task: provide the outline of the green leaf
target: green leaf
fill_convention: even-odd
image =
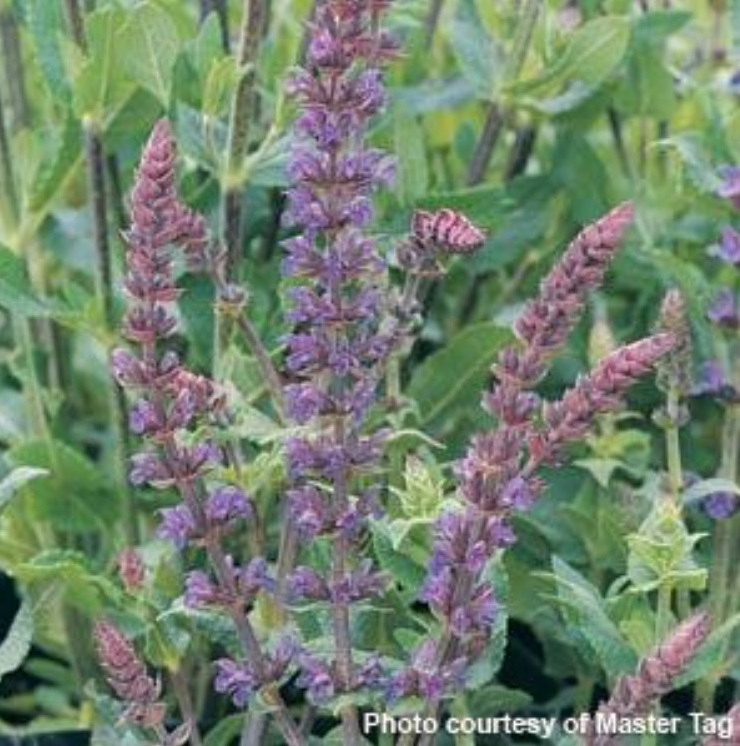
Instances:
[[[459,3],[458,10],[450,26],[449,33],[449,41],[459,67],[467,81],[471,84],[480,98],[490,99],[494,92],[499,55],[494,42],[488,35],[476,7],[474,0],[464,0]]]
[[[416,519],[427,519],[435,517],[444,498],[444,479],[437,464],[433,463],[429,464],[414,456],[407,458],[404,476],[404,489],[391,488],[399,498],[402,511],[407,518]]]
[[[102,124],[129,95],[133,87],[124,75],[122,69],[123,59],[136,55],[135,50],[124,50],[121,44],[120,31],[126,21],[126,13],[121,9],[114,6],[107,6],[99,9],[87,16],[85,24],[88,43],[88,55],[73,84],[73,100],[75,113],[79,119],[88,119]]]
[[[233,57],[227,57],[214,61],[207,76],[204,89],[202,109],[204,115],[215,118],[223,114],[227,109],[238,77],[236,63]]]
[[[23,261],[9,249],[0,244],[0,307],[20,316],[25,317],[39,317],[48,315],[49,310],[43,302],[37,298],[30,285]]]
[[[61,4],[44,0],[25,0],[25,12],[31,45],[36,62],[50,95],[57,100],[68,101],[70,94],[70,89],[63,61],[59,42],[64,29],[64,20],[61,13]]]
[[[511,713],[522,710],[530,705],[532,701],[532,697],[529,693],[497,684],[493,684],[467,694],[468,706],[471,712],[477,716],[490,716],[499,713]]]
[[[30,651],[33,637],[34,625],[32,603],[26,599],[20,607],[8,632],[0,647],[0,682],[5,675],[18,669],[26,658]]]
[[[557,556],[553,556],[552,563],[554,575],[551,576],[556,583],[558,595],[557,599],[563,607],[564,616],[570,632],[584,638],[592,652],[597,656],[610,678],[616,677],[633,671],[637,663],[637,656],[624,639],[606,612],[603,600],[597,589],[577,571]]]
[[[616,16],[605,16],[589,21],[580,27],[571,37],[565,49],[544,74],[533,80],[523,82],[513,87],[514,93],[529,93],[545,87],[553,87],[574,79],[591,86],[599,84],[615,71],[624,58],[629,44],[631,29],[627,18]]]
[[[81,133],[79,124],[69,110],[64,118],[52,152],[49,157],[43,160],[33,180],[28,198],[28,207],[32,212],[43,214],[48,210],[50,204],[80,161],[80,154]]]
[[[424,133],[416,118],[408,115],[402,111],[398,111],[394,119],[395,151],[398,157],[396,187],[397,194],[402,205],[407,206],[413,205],[427,192],[429,179],[428,164],[424,144]]]
[[[123,607],[123,593],[111,580],[95,571],[91,566],[89,561],[82,553],[70,550],[50,550],[37,555],[29,561],[16,566],[15,575],[23,583],[29,585],[42,584],[40,585],[58,584],[64,589],[67,602],[73,605],[90,617],[99,614],[103,605]]]
[[[50,473],[47,478],[28,483],[27,490],[32,513],[37,520],[50,522],[56,529],[77,532],[108,532],[117,519],[119,512],[119,504],[107,478],[97,469],[89,459],[63,442],[55,441],[48,445],[46,441],[26,441],[7,452],[8,463],[18,467],[26,466],[45,470]]]
[[[41,477],[49,475],[49,470],[30,467],[19,467],[13,471],[0,482],[0,515],[7,506],[14,495],[26,484]]]
[[[696,189],[705,194],[714,196],[721,185],[721,181],[706,152],[698,135],[694,133],[684,133],[655,142],[655,147],[670,148],[674,150],[683,166],[686,176]]]
[[[164,107],[169,107],[172,82],[172,72],[181,47],[177,27],[167,12],[154,3],[145,2],[136,6],[130,19],[121,33],[121,42],[126,51],[122,63],[129,76],[137,83],[154,94]]]
[[[468,327],[453,337],[443,349],[427,358],[415,371],[408,390],[409,395],[418,402],[422,424],[430,426],[444,422],[448,416],[457,416],[461,408],[472,405],[479,401],[492,364],[498,351],[510,340],[510,333],[489,321]]]
[[[240,733],[243,725],[245,715],[231,715],[222,719],[214,728],[209,731],[204,740],[204,746],[230,746]]]
[[[201,78],[201,82],[205,81],[212,69],[213,64],[224,56],[221,37],[220,23],[217,12],[211,11],[201,25],[197,37],[194,42],[194,47],[192,56],[195,68]]]

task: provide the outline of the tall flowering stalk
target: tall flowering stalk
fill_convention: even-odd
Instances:
[[[206,240],[203,220],[179,203],[175,188],[175,150],[168,125],[163,120],[156,125],[142,155],[131,197],[131,226],[125,236],[127,245],[125,289],[129,301],[122,331],[135,350],[117,349],[112,354],[112,370],[119,384],[138,393],[129,415],[131,432],[144,438],[148,447],[131,458],[130,481],[136,486],[148,485],[156,489],[175,488],[181,500],[177,506],[162,510],[159,532],[179,549],[202,547],[208,560],[209,572],[193,571],[186,577],[185,603],[190,606],[218,606],[232,619],[245,660],[235,661],[227,659],[217,662],[216,689],[230,694],[237,706],[244,706],[249,696],[258,691],[274,709],[274,717],[287,743],[293,746],[304,743],[276,688],[287,667],[283,648],[273,654],[264,653],[246,612],[258,593],[270,586],[265,560],[257,556],[241,567],[225,552],[224,541],[240,521],[249,520],[254,508],[242,491],[218,479],[218,470],[224,464],[224,454],[208,435],[224,410],[224,398],[212,381],[189,372],[165,343],[176,332],[177,322],[172,309],[180,293],[173,275],[174,248],[180,248],[191,266],[201,264]]]
[[[496,614],[496,600],[484,573],[490,558],[514,541],[509,519],[514,512],[528,508],[544,487],[536,472],[542,466],[560,463],[566,443],[582,439],[590,430],[597,415],[618,409],[629,387],[650,370],[675,344],[670,334],[658,334],[614,351],[601,361],[591,373],[582,377],[558,402],[542,403],[532,389],[543,377],[553,354],[560,349],[579,317],[588,294],[598,287],[631,219],[632,207],[624,204],[580,233],[541,285],[538,296],[526,306],[514,329],[519,343],[503,350],[493,368],[495,383],[482,404],[498,421],[495,430],[477,435],[456,470],[459,485],[460,509],[444,514],[438,521],[428,576],[420,594],[442,626],[439,641],[426,640],[417,651],[411,666],[391,677],[390,696],[418,695],[437,703],[459,686],[467,669],[488,642]]]
[[[193,723],[186,722],[169,733],[165,725],[166,705],[160,700],[161,690],[160,682],[155,680],[148,674],[146,667],[129,641],[117,628],[108,622],[101,621],[96,624],[94,631],[94,637],[99,660],[109,684],[121,702],[125,705],[122,715],[123,720],[156,736],[156,746],[181,746],[190,741]]]
[[[662,696],[670,692],[676,680],[685,670],[697,653],[700,646],[705,640],[709,632],[709,618],[705,613],[699,613],[683,622],[653,651],[641,660],[635,675],[618,679],[608,701],[599,707],[591,732],[584,740],[587,746],[616,746],[620,741],[620,736],[599,727],[599,723],[607,723],[610,718],[620,720],[645,716]]]
[[[394,53],[396,48],[379,26],[389,0],[325,0],[318,5],[311,27],[305,68],[297,71],[289,82],[289,92],[301,108],[294,127],[295,143],[289,168],[292,185],[288,193],[287,224],[300,232],[288,241],[284,272],[293,281],[288,316],[295,328],[288,338],[286,365],[293,382],[285,388],[288,416],[310,433],[287,442],[291,531],[305,539],[321,536],[332,539],[332,562],[328,580],[306,567],[299,568],[290,581],[291,597],[325,600],[330,606],[334,641],[333,660],[321,660],[305,655],[302,680],[315,702],[333,694],[349,693],[366,683],[353,657],[350,635],[350,606],[377,594],[382,588],[381,578],[367,564],[353,566],[351,549],[368,515],[374,510],[374,495],[361,481],[378,463],[381,436],[363,433],[363,426],[375,395],[377,372],[390,352],[393,339],[378,326],[383,302],[376,283],[384,267],[373,241],[364,233],[372,217],[371,192],[390,183],[394,172],[393,160],[384,153],[366,146],[365,137],[369,122],[385,103],[380,68]],[[343,711],[344,739],[348,745],[359,739],[356,715],[351,707]]]

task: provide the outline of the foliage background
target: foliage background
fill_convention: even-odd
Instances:
[[[0,0],[2,122],[0,192],[0,434],[3,470],[13,478],[0,483],[0,566],[25,592],[20,618],[11,581],[3,579],[1,640],[15,618],[13,646],[0,647],[0,718],[6,730],[28,722],[53,729],[86,721],[76,683],[94,671],[83,632],[102,607],[126,605],[112,573],[114,557],[131,532],[115,425],[116,396],[108,379],[106,355],[116,335],[126,194],[140,147],[157,117],[170,116],[181,149],[183,194],[219,231],[221,191],[235,185],[242,190],[246,221],[241,264],[251,317],[271,349],[278,351],[284,328],[279,304],[280,218],[290,108],[284,101],[281,81],[300,55],[310,3],[305,0],[270,0],[256,66],[258,102],[250,132],[250,156],[236,172],[224,159],[229,107],[240,72],[233,54],[225,52],[218,15],[180,0],[103,0],[85,4],[85,49],[70,36],[62,3],[51,0]],[[679,287],[689,303],[697,361],[727,353],[703,320],[720,269],[706,256],[729,212],[716,197],[718,165],[740,161],[739,2],[560,1],[402,0],[392,10],[392,26],[404,43],[404,58],[389,71],[390,107],[372,137],[399,157],[398,188],[380,200],[377,229],[386,247],[405,233],[412,209],[448,206],[461,210],[489,232],[489,241],[474,258],[456,261],[428,293],[426,325],[403,374],[406,397],[394,423],[407,434],[394,440],[395,485],[407,498],[417,478],[423,525],[437,508],[451,463],[474,430],[487,426],[477,403],[505,327],[576,229],[626,198],[638,205],[635,229],[568,349],[545,384],[545,392],[557,392],[613,342],[633,339],[651,329],[665,288]],[[510,639],[498,682],[469,695],[466,706],[556,712],[587,705],[608,674],[621,669],[652,644],[651,588],[622,593],[613,584],[634,560],[627,537],[641,530],[663,465],[661,436],[649,418],[660,397],[647,383],[635,392],[629,417],[610,422],[578,455],[577,465],[552,476],[547,498],[517,524],[519,546],[507,556]],[[234,383],[243,441],[265,449],[250,471],[247,484],[269,508],[280,494],[279,429],[266,411],[253,362],[235,340],[218,364]],[[110,314],[99,274],[85,165],[84,139],[93,133],[104,147],[108,229],[115,293]],[[187,358],[204,372],[212,368],[212,292],[206,280],[188,278],[182,305]],[[709,478],[718,468],[721,410],[711,401],[696,400],[685,435],[685,468]],[[163,614],[162,598],[177,582],[157,543],[147,543],[146,560],[157,571],[157,591],[137,615]],[[375,537],[375,555],[398,577],[417,577],[421,569],[408,545],[396,553],[383,537]],[[164,622],[146,646],[151,661],[166,663],[182,649],[182,629]],[[704,538],[675,561],[692,558],[677,581],[700,592],[710,544]],[[517,28],[536,7],[531,44],[513,49]],[[482,133],[497,128],[489,163],[477,175]],[[686,531],[711,532],[709,519],[691,508]],[[233,46],[243,9],[233,1],[227,7]],[[152,515],[161,497],[136,497],[141,515]],[[366,643],[381,645],[382,628],[368,626]],[[420,458],[403,473],[405,456],[414,450]],[[721,696],[729,703],[736,666]],[[33,652],[19,672],[14,670],[33,642]],[[618,627],[620,646],[607,648]]]

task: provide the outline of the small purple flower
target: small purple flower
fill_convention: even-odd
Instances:
[[[330,597],[330,591],[326,582],[317,572],[310,568],[305,566],[299,566],[290,575],[288,583],[288,594],[291,600],[297,601],[301,600],[314,601],[327,601]]]
[[[168,464],[163,461],[156,453],[147,451],[132,455],[130,462],[129,480],[133,486],[142,486],[147,484],[158,489],[163,489],[173,484],[174,478]]]
[[[728,289],[722,289],[715,297],[707,309],[707,318],[713,323],[719,326],[731,329],[737,329],[740,325],[740,314],[734,293]]]
[[[287,496],[291,518],[299,535],[305,539],[311,539],[323,532],[330,526],[331,519],[328,504],[317,488],[309,485],[304,485],[288,490]]]
[[[693,389],[694,395],[720,395],[729,385],[721,364],[718,360],[708,360],[701,363],[695,385]]]
[[[237,708],[242,709],[247,705],[251,697],[261,684],[249,667],[243,663],[239,663],[227,658],[215,661],[216,672],[214,687],[217,692],[229,695]]]
[[[333,674],[328,664],[305,652],[300,659],[300,674],[297,680],[297,685],[307,690],[307,697],[312,704],[319,705],[325,703],[334,696],[336,689]]]
[[[177,506],[160,510],[161,522],[157,530],[157,535],[161,538],[170,541],[179,550],[183,550],[190,540],[197,535],[196,521],[189,508],[186,505],[182,504]]]
[[[218,605],[224,602],[224,596],[204,572],[196,570],[188,573],[185,579],[185,592],[184,596],[185,606],[189,608],[196,609],[202,607]]]
[[[523,478],[519,474],[503,486],[501,494],[501,504],[509,507],[517,511],[524,511],[531,507],[534,500],[530,484]]]
[[[226,485],[217,488],[210,493],[205,509],[206,518],[211,525],[226,525],[239,519],[248,520],[252,515],[252,506],[246,495],[237,487]]]
[[[255,598],[260,591],[265,590],[269,591],[273,589],[274,583],[268,572],[268,565],[265,559],[261,557],[254,557],[243,567],[235,570],[238,590],[241,596],[245,601],[250,602]]]
[[[328,398],[311,383],[288,385],[285,389],[286,404],[289,416],[299,424],[305,424],[313,418],[320,414]]]
[[[740,508],[740,501],[737,495],[729,492],[717,492],[704,498],[702,505],[702,510],[713,520],[724,520],[733,516]]]
[[[140,399],[132,405],[129,411],[129,429],[132,434],[140,436],[156,432],[162,425],[155,406],[147,399]]]
[[[731,265],[736,266],[740,265],[740,234],[731,227],[726,226],[722,231],[719,243],[709,248],[709,254],[714,257],[718,258],[724,262]]]
[[[725,166],[720,169],[720,176],[722,180],[722,184],[718,190],[718,196],[728,200],[736,210],[740,210],[740,168],[732,166]]]

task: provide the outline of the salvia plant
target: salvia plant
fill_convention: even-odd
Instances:
[[[739,394],[740,134],[734,114],[740,83],[736,3],[552,2],[485,3],[478,0],[249,0],[230,2],[0,0],[0,444],[0,598],[0,743],[166,746],[450,745],[532,743],[577,746],[740,744],[740,577]]]

